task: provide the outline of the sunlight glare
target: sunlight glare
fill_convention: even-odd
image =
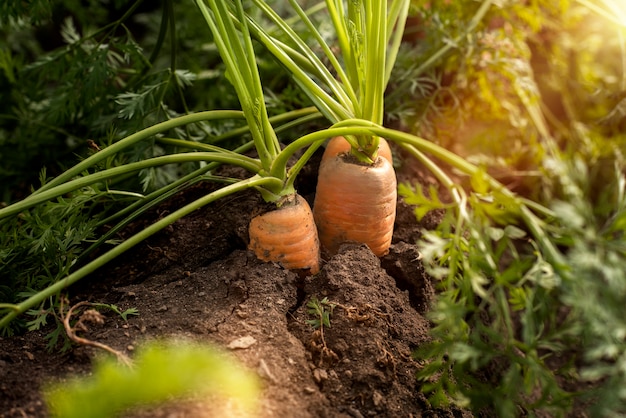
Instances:
[[[616,22],[624,28],[626,28],[626,1],[622,0],[602,0],[602,1],[608,9],[613,15]]]

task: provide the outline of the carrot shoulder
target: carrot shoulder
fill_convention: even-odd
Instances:
[[[250,240],[249,247],[260,260],[268,262],[277,262],[285,268],[292,270],[299,270],[309,274],[316,274],[320,269],[319,252],[319,240],[311,209],[305,199],[296,194],[296,195],[276,209],[253,218],[249,226],[249,234]]]
[[[342,136],[338,136],[330,139],[326,146],[322,159],[326,159],[334,157],[340,154],[346,153],[350,152],[351,147],[348,141]],[[388,143],[385,139],[381,138],[380,139],[378,151],[378,155],[388,160],[393,165],[393,160],[392,153],[390,147]]]
[[[393,167],[386,158],[378,157],[373,165],[356,164],[349,155],[340,154],[332,158],[323,159],[320,165],[315,201],[313,211],[321,245],[331,254],[335,254],[342,243],[350,241],[364,243],[379,257],[388,253],[392,237],[396,211],[397,195],[396,179]]]

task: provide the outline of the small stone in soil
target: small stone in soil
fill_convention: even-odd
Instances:
[[[317,383],[321,383],[323,381],[328,379],[328,374],[326,370],[317,368],[313,371],[313,375],[314,379]]]
[[[246,349],[250,347],[256,343],[257,342],[255,338],[251,336],[247,335],[249,336],[244,336],[236,339],[230,342],[227,347],[230,349]]]
[[[383,396],[380,392],[376,391],[373,392],[372,398],[374,405],[377,407],[381,404],[383,400]]]

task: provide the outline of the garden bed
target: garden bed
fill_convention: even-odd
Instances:
[[[327,259],[321,273],[305,279],[276,265],[259,262],[246,248],[247,227],[250,217],[264,205],[257,193],[251,191],[220,200],[187,216],[111,263],[92,277],[85,279],[69,291],[70,304],[84,301],[114,304],[121,309],[136,308],[140,314],[125,321],[117,315],[105,312],[106,320],[103,325],[92,324],[80,335],[132,355],[144,341],[167,337],[214,343],[226,349],[260,377],[263,384],[260,417],[352,417],[469,416],[463,411],[431,409],[414,375],[422,366],[411,353],[428,339],[429,324],[425,315],[434,292],[433,284],[423,271],[415,244],[421,227],[433,228],[437,220],[433,214],[418,224],[410,207],[400,200],[393,244],[390,254],[379,260],[365,246],[345,245],[337,256]],[[0,340],[0,417],[47,417],[40,390],[45,383],[62,379],[71,374],[88,374],[94,357],[104,354],[91,347],[75,346],[64,354],[46,349],[48,329]],[[201,400],[194,399],[133,411],[128,417],[205,416],[208,408]],[[175,197],[130,228],[139,228],[214,187],[203,183]],[[336,304],[323,336],[306,321],[312,318],[306,305],[313,297]],[[313,159],[301,177],[298,189],[309,199],[314,196],[317,159]],[[404,167],[397,171],[402,180],[417,181],[414,167]]]

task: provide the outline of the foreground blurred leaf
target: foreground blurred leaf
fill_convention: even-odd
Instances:
[[[155,404],[170,400],[174,397],[193,396],[219,395],[235,401],[242,411],[252,411],[258,394],[258,383],[253,375],[234,364],[232,360],[211,347],[188,343],[152,343],[139,350],[133,366],[129,368],[110,357],[96,362],[92,376],[76,378],[49,387],[45,392],[45,398],[53,417],[74,418],[108,418],[132,406]]]

